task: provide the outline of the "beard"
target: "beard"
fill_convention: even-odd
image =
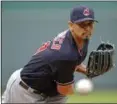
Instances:
[[[87,36],[82,39],[86,40],[89,40],[90,38],[90,36]]]
[[[88,39],[89,40],[91,36],[91,33],[87,33],[89,34],[85,36],[85,33],[83,33],[82,36],[84,35],[83,39],[86,40]]]
[[[92,34],[90,32],[89,34],[83,37],[84,44],[85,43],[87,43],[90,39]]]
[[[90,40],[87,36],[85,39],[84,37],[84,43],[88,42]]]

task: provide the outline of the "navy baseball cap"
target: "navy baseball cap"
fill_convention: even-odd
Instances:
[[[70,16],[70,20],[71,22],[76,23],[82,22],[87,20],[91,20],[97,22],[99,21],[95,20],[94,13],[93,9],[90,8],[86,6],[76,6],[78,7],[74,7],[71,12]]]

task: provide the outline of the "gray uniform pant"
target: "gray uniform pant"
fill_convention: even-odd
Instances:
[[[21,80],[20,76],[20,72],[22,69],[22,68],[18,70],[13,73],[9,79],[7,84],[6,89],[2,96],[2,103],[65,103],[67,99],[67,97],[60,95],[59,95],[52,97],[45,97],[45,98],[42,96],[38,94],[36,94],[30,91],[33,89],[27,90],[23,88],[23,87],[19,85],[19,83]]]

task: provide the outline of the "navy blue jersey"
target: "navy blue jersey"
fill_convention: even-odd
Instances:
[[[69,30],[65,30],[67,31],[62,32],[51,41],[49,41],[43,44],[32,57],[30,61],[24,67],[21,73],[21,77],[24,82],[31,87],[44,93],[48,95],[48,96],[52,96],[58,94],[57,89],[57,84],[65,85],[70,84],[74,82],[74,75],[75,67],[83,62],[86,56],[87,52],[88,45],[88,41],[86,41],[82,49],[80,50],[78,49],[74,40]]]

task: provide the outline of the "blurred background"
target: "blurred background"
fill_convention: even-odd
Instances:
[[[2,33],[2,43],[2,70],[1,74],[2,78],[2,92],[3,92],[6,86],[8,79],[13,72],[18,69],[24,66],[30,59],[32,55],[33,54],[34,54],[36,50],[42,43],[52,39],[59,33],[63,31],[68,28],[69,15],[72,8],[73,7],[77,5],[86,5],[94,9],[96,19],[100,22],[95,24],[95,30],[92,38],[90,42],[89,47],[88,54],[99,45],[101,41],[100,36],[103,41],[109,41],[115,44],[115,49],[117,45],[117,2],[115,1],[111,2],[111,1],[102,2],[98,1],[93,1],[81,2],[77,1],[61,2],[62,1],[56,2],[42,2],[37,1],[33,2],[33,1],[30,2],[2,1],[1,5],[2,7],[2,22],[2,29],[1,27]],[[77,93],[72,96],[69,97],[68,102],[105,102],[103,103],[116,102],[117,104],[117,71],[116,67],[109,72],[105,74],[104,75],[93,79],[94,87],[94,91],[90,94],[86,96],[82,96],[78,94]],[[80,79],[85,77],[86,76],[79,74],[81,73],[75,73],[75,81],[78,81]],[[116,54],[114,58],[116,65],[117,56]],[[87,62],[88,56],[87,56],[85,62],[84,60],[85,65]]]

